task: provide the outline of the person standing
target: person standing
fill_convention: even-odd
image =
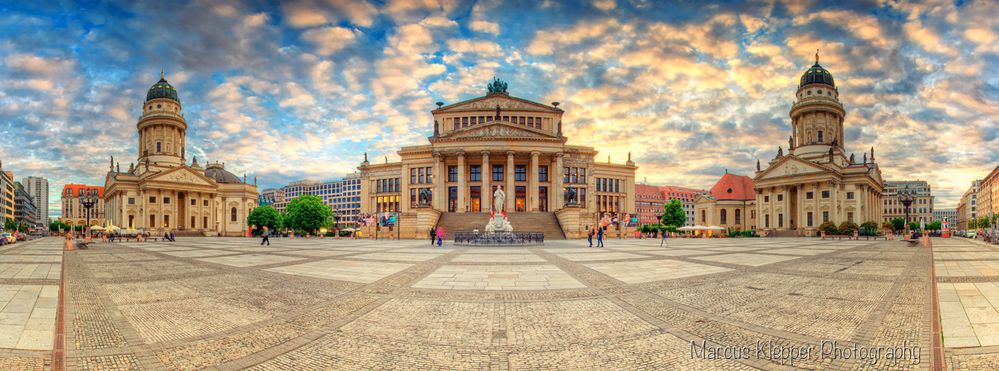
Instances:
[[[432,227],[429,232],[429,237],[432,247],[435,243],[437,231],[437,228]]]
[[[597,229],[597,247],[600,248],[604,247],[603,241],[604,233],[604,228],[602,227]]]
[[[662,234],[660,246],[661,247],[664,245],[662,244],[666,244],[666,247],[668,247],[668,243],[667,240],[669,235],[669,231],[662,231],[661,235]]]
[[[589,247],[593,247],[593,244],[594,230],[588,226],[587,227],[587,238],[589,245]]]
[[[270,232],[268,227],[267,226],[263,226],[262,234],[262,238],[261,245],[264,245],[265,241],[268,247],[270,244],[269,240]]]
[[[443,239],[444,235],[444,231],[443,228],[438,227],[436,230],[437,240],[437,245],[438,247],[442,246]]]

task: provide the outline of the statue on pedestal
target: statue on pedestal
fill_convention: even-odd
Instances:
[[[502,186],[497,185],[493,195],[494,208],[489,221],[485,227],[485,231],[490,233],[503,232],[512,232],[512,227],[509,222],[506,215],[503,211],[503,208],[505,200],[505,193],[502,189]],[[496,218],[498,214],[501,218]]]

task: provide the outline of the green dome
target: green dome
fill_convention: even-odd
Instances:
[[[803,87],[810,84],[826,84],[835,87],[834,79],[830,72],[816,62],[816,63],[803,74],[800,79],[799,88]]]
[[[179,102],[178,94],[175,88],[166,81],[164,76],[161,75],[161,79],[151,87],[147,93],[146,101],[159,98],[166,98]]]

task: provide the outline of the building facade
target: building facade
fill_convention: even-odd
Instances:
[[[757,230],[756,192],[752,177],[725,173],[709,192],[698,195],[695,201],[695,225],[712,226],[719,226],[727,229],[744,230]]]
[[[968,229],[968,222],[971,220],[977,220],[978,216],[978,207],[977,198],[980,186],[981,180],[975,180],[962,196],[959,202],[958,209],[957,223],[956,228],[963,231]]]
[[[0,224],[7,220],[15,220],[15,197],[16,189],[13,172],[3,170],[1,162],[0,165]]]
[[[908,180],[896,181],[890,180],[885,182],[885,195],[883,203],[884,211],[883,221],[889,221],[895,218],[900,218],[905,219],[905,209],[904,204],[900,201],[898,191],[906,189],[914,193],[914,198],[912,203],[909,208],[909,221],[922,222],[931,222],[934,218],[934,197],[932,196],[931,187],[926,181],[918,180]]]
[[[104,193],[104,187],[98,186],[79,184],[66,184],[63,188],[61,195],[61,214],[60,221],[70,226],[87,226],[89,213],[89,226],[103,225],[105,220]],[[84,199],[96,199],[88,212]]]
[[[990,217],[999,214],[999,165],[986,176],[982,179],[977,193],[978,209],[978,217],[986,216]]]
[[[635,210],[638,215],[638,224],[642,225],[659,223],[664,210],[665,199],[661,187],[639,184],[635,186]]]
[[[433,132],[428,144],[403,147],[397,152],[401,159],[397,162],[373,163],[365,159],[359,167],[361,175],[361,213],[399,212],[399,221],[414,228],[402,229],[401,235],[423,236],[443,218],[464,213],[488,213],[495,208],[510,213],[554,213],[564,234],[569,237],[582,236],[586,226],[591,226],[604,214],[631,214],[635,212],[635,172],[637,168],[631,160],[622,164],[596,161],[597,151],[592,147],[567,144],[568,140],[562,133],[562,111],[556,102],[549,105],[511,96],[506,91],[506,83],[496,80],[488,85],[488,93],[484,96],[448,105],[439,102],[437,109],[433,110]],[[501,188],[506,195],[504,205],[492,205],[494,192]],[[517,221],[511,219],[517,232]]]
[[[302,195],[314,195],[320,197],[326,205],[330,206],[338,220],[339,227],[343,229],[356,227],[358,218],[360,214],[361,195],[361,179],[359,173],[354,173],[337,180],[325,182],[306,180],[297,181],[279,189],[266,189],[261,194],[262,200],[282,212],[290,201]]]
[[[46,178],[33,176],[29,176],[22,179],[22,183],[27,191],[32,197],[37,210],[36,220],[41,224],[48,225],[49,221],[49,183]]]
[[[678,200],[680,201],[686,215],[686,220],[685,225],[690,226],[695,225],[695,202],[698,196],[709,193],[702,189],[697,189],[673,186],[663,186],[662,189],[663,196],[666,201]]]
[[[933,217],[932,221],[938,221],[942,222],[946,221],[950,223],[951,228],[954,228],[957,222],[958,218],[958,213],[957,209],[935,209],[933,213]]]
[[[38,219],[38,214],[37,209],[34,203],[34,199],[20,182],[15,182],[15,219],[19,224],[24,223],[32,230],[36,230],[40,228],[41,224]]]
[[[125,171],[112,159],[105,179],[104,210],[113,225],[126,229],[134,229],[152,233],[162,233],[167,230],[178,230],[193,234],[239,236],[248,232],[247,217],[257,204],[258,194],[255,184],[248,184],[245,173],[241,179],[225,169],[224,162],[207,163],[203,168],[195,158],[188,164],[186,157],[186,123],[177,92],[161,73],[161,79],[148,90],[137,125],[139,137],[136,162],[129,165]]]
[[[857,224],[882,219],[882,200],[884,188],[880,169],[875,160],[873,148],[859,159],[853,154],[847,155],[844,131],[846,111],[839,99],[839,92],[832,75],[820,65],[816,53],[816,63],[801,76],[793,104],[789,113],[792,129],[787,152],[780,146],[776,155],[762,170],[758,161],[754,181],[756,192],[756,211],[760,218],[758,227],[770,231],[777,231],[779,235],[799,235],[812,236],[817,234],[819,225],[825,222],[832,222],[838,225],[849,220]]]

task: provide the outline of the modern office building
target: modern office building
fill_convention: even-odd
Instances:
[[[288,203],[294,199],[303,195],[314,195],[322,198],[325,204],[330,206],[338,220],[340,228],[344,229],[356,227],[358,216],[360,215],[361,181],[359,173],[354,173],[333,181],[323,182],[308,180],[295,181],[286,186],[279,189],[266,189],[261,194],[261,206],[265,202],[280,211],[284,210]]]
[[[23,177],[21,182],[24,186],[28,194],[32,196],[37,210],[36,220],[41,224],[48,225],[49,215],[49,183],[47,179],[43,177],[31,176]]]
[[[37,209],[34,203],[34,198],[29,194],[24,186],[19,182],[15,182],[15,209],[14,218],[16,222],[27,224],[30,229],[37,230],[41,228],[41,223],[39,222]]]

